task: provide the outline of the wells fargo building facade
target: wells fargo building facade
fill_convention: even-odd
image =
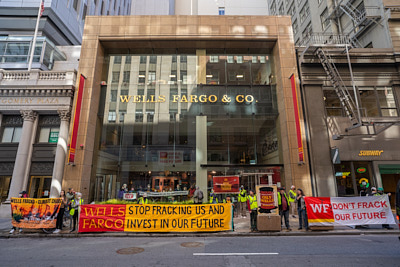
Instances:
[[[75,162],[65,167],[63,188],[72,187],[82,192],[88,201],[115,198],[120,186],[125,184],[136,189],[173,190],[178,186],[183,189],[197,183],[206,193],[206,188],[210,187],[212,175],[239,175],[243,185],[253,188],[257,180],[270,178],[287,186],[294,184],[311,194],[311,184],[302,118],[302,106],[296,106],[296,90],[292,91],[291,76],[297,72],[290,18],[265,16],[149,16],[116,17],[87,17],[80,61],[79,73],[86,77],[79,126]],[[296,129],[296,115],[299,119]],[[304,154],[304,160],[298,157]]]

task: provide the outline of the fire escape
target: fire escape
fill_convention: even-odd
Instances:
[[[378,7],[364,7],[363,3],[357,7],[352,6],[353,0],[342,0],[335,6],[331,8],[332,11],[326,19],[332,22],[340,20],[342,16],[346,16],[350,19],[341,29],[342,34],[333,34],[319,33],[313,34],[304,39],[302,44],[305,48],[301,55],[302,59],[307,54],[311,54],[317,56],[325,72],[335,91],[346,116],[351,121],[351,126],[345,129],[346,133],[333,136],[334,139],[341,139],[347,136],[365,135],[370,136],[377,135],[395,124],[400,123],[398,119],[394,120],[387,119],[383,120],[378,119],[374,120],[369,118],[362,117],[361,110],[357,98],[352,96],[345,84],[332,58],[334,56],[342,57],[346,55],[351,78],[354,96],[357,96],[352,70],[349,53],[349,49],[362,47],[358,39],[364,32],[375,25],[378,25],[381,18],[380,12]],[[349,131],[363,126],[366,129],[362,133],[352,134]]]

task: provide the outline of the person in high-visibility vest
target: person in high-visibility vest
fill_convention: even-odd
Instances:
[[[250,214],[251,230],[252,232],[257,231],[257,208],[258,210],[257,198],[253,191],[250,191],[249,194],[248,198],[250,206]]]
[[[142,197],[139,198],[139,200],[138,204],[148,204],[147,193],[144,193]]]
[[[291,213],[293,218],[296,218],[295,213],[296,213],[295,209],[296,211],[296,200],[295,202],[297,194],[296,193],[296,189],[294,185],[293,186],[292,184],[291,189],[289,192],[289,197],[290,207]]]
[[[247,191],[245,190],[243,185],[241,185],[241,188],[238,196],[239,208],[242,218],[246,217],[246,213],[247,197]]]
[[[76,191],[75,196],[71,201],[71,205],[70,214],[73,218],[73,229],[69,231],[71,232],[75,231],[76,228],[81,205],[83,205],[84,202],[82,198],[82,194]]]
[[[289,222],[289,213],[290,203],[288,198],[285,192],[285,188],[284,187],[282,187],[278,189],[281,191],[277,194],[278,199],[279,213],[281,217],[281,226],[282,224],[282,219],[284,216],[285,221],[285,225],[288,231],[292,231],[291,230]]]
[[[384,190],[381,186],[377,191],[375,187],[372,187],[371,189],[373,197],[374,196],[380,196],[385,194],[384,191]],[[382,224],[382,228],[390,229],[394,229],[388,224]],[[390,201],[391,193],[386,194],[388,195],[389,202],[390,204]]]
[[[218,204],[218,199],[216,194],[215,194],[213,189],[211,189],[209,203],[212,204]]]

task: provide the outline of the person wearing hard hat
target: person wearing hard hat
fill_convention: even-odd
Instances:
[[[144,193],[142,197],[139,198],[139,200],[138,204],[148,204],[147,193]]]

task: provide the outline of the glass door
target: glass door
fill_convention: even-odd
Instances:
[[[50,176],[31,176],[29,189],[29,193],[28,194],[30,198],[48,198],[50,194],[51,181],[52,177]]]

